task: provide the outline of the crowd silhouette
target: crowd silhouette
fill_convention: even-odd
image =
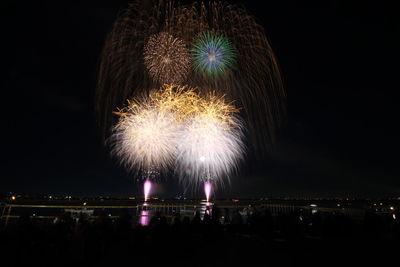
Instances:
[[[59,264],[114,265],[130,262],[134,265],[157,266],[266,266],[270,264],[289,265],[295,266],[301,262],[306,262],[310,265],[334,265],[348,263],[358,264],[375,262],[380,264],[396,259],[396,249],[400,236],[400,226],[395,213],[383,215],[367,210],[364,217],[359,220],[340,212],[318,212],[300,209],[287,213],[272,214],[270,210],[251,206],[244,210],[232,209],[219,209],[216,205],[212,208],[208,207],[202,215],[198,210],[192,217],[182,216],[178,213],[168,217],[160,212],[154,212],[147,226],[140,225],[140,220],[123,209],[118,219],[111,219],[104,213],[91,220],[83,215],[74,219],[68,211],[58,215],[52,222],[45,223],[32,219],[27,213],[19,217],[18,221],[3,228],[0,233],[2,259],[27,266],[34,262],[44,264]]]

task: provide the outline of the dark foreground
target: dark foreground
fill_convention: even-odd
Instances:
[[[104,215],[90,222],[82,217],[76,223],[68,213],[60,214],[57,220],[45,225],[39,224],[28,216],[21,216],[17,222],[0,231],[0,239],[2,263],[21,264],[25,266],[35,265],[46,266],[74,265],[129,266],[304,266],[364,266],[373,264],[379,266],[390,263],[398,266],[399,257],[400,225],[395,215],[388,216],[367,212],[362,221],[355,221],[345,214],[333,212],[319,212],[315,213],[300,211],[272,216],[268,209],[256,210],[246,219],[238,212],[233,212],[222,217],[220,211],[215,209],[210,217],[206,214],[202,219],[199,214],[192,218],[175,215],[170,225],[162,214],[156,214],[150,219],[149,226],[133,225],[133,221],[128,212],[115,221]]]

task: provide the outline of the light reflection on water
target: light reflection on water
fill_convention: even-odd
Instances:
[[[150,221],[150,210],[142,210],[140,213],[139,220],[139,224],[143,226],[148,226]]]
[[[213,203],[205,201],[201,201],[196,205],[184,206],[186,205],[170,205],[166,204],[164,205],[157,204],[153,205],[150,203],[146,203],[146,202],[139,206],[138,211],[138,224],[144,226],[148,226],[152,217],[156,215],[157,212],[164,216],[171,217],[178,213],[179,213],[181,217],[187,216],[192,218],[198,210],[202,219],[203,219],[204,215],[206,212],[210,215],[212,209]]]

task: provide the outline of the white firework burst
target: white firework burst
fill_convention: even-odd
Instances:
[[[129,109],[121,118],[119,123],[115,128],[112,137],[113,146],[112,147],[112,153],[118,157],[122,163],[130,169],[143,170],[147,171],[154,169],[158,170],[163,169],[167,169],[174,161],[176,153],[176,137],[179,127],[176,122],[175,116],[171,113],[163,112],[156,108],[150,108],[145,105]]]
[[[223,185],[225,181],[229,181],[229,174],[237,168],[239,161],[243,158],[244,150],[242,127],[240,121],[231,114],[230,124],[217,117],[210,116],[209,114],[199,113],[188,121],[186,127],[182,128],[178,145],[177,164],[177,169],[181,181],[184,185],[197,187],[204,182]]]
[[[167,170],[175,163],[175,170],[184,186],[196,187],[205,182],[216,185],[222,185],[225,181],[229,181],[229,176],[237,167],[244,154],[243,134],[242,132],[243,126],[237,114],[238,110],[233,105],[225,103],[224,97],[218,97],[213,94],[208,94],[205,98],[201,98],[192,88],[172,85],[166,85],[159,90],[151,92],[148,97],[131,103],[125,108],[116,113],[120,116],[119,123],[114,127],[114,131],[111,137],[112,145],[112,153],[120,159],[121,163],[131,169],[148,173]]]

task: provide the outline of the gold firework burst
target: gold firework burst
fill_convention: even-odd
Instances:
[[[156,81],[160,83],[179,83],[186,79],[190,65],[190,56],[186,45],[184,41],[171,35],[171,34],[165,32],[161,32],[150,37],[144,49],[144,62],[151,77]]]

